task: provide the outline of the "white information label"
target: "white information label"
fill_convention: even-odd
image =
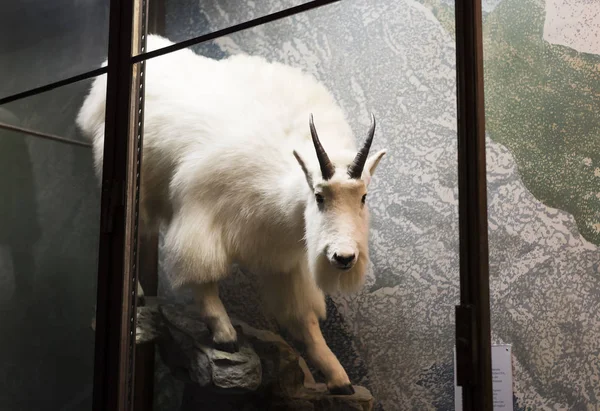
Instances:
[[[494,411],[513,411],[513,386],[512,363],[512,356],[511,345],[492,345],[492,368],[493,390],[493,407]],[[456,375],[456,350],[454,353],[454,373],[455,395],[455,411],[462,411],[462,388],[457,386]]]

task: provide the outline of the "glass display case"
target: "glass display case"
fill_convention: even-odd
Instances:
[[[9,383],[0,389],[1,409],[190,410],[197,409],[250,410],[283,409],[363,410],[454,409],[457,383],[464,410],[493,410],[491,342],[518,342],[515,325],[504,319],[490,333],[490,311],[507,304],[506,281],[498,271],[494,189],[507,195],[494,179],[499,156],[489,149],[505,109],[498,101],[503,93],[490,88],[485,114],[492,118],[485,147],[483,53],[491,47],[489,4],[474,0],[444,1],[335,0],[250,2],[138,0],[129,2],[26,2],[2,15],[0,30],[17,37],[0,48],[1,72],[13,80],[0,87],[0,145],[3,156],[0,267],[2,314],[0,345],[7,359],[1,371]],[[486,147],[490,164],[490,218],[492,281],[488,285]],[[485,93],[494,69],[486,54]],[[52,24],[35,23],[52,13]],[[38,35],[22,29],[37,24]]]
[[[358,293],[331,293],[326,300],[327,317],[320,325],[328,345],[357,391],[357,395],[336,399],[339,409],[352,409],[370,401],[376,409],[394,409],[398,403],[411,410],[453,404],[454,388],[433,383],[453,367],[454,325],[454,306],[459,303],[459,235],[458,222],[455,43],[448,33],[429,18],[429,12],[417,3],[346,1],[304,11],[267,22],[264,17],[307,5],[292,1],[255,3],[246,7],[217,1],[197,3],[164,2],[164,31],[148,37],[148,52],[205,37],[202,43],[147,60],[145,83],[145,144],[157,144],[154,129],[170,127],[178,134],[178,124],[162,119],[164,95],[178,88],[177,99],[194,106],[178,109],[202,118],[207,107],[193,103],[194,99],[207,99],[211,109],[230,113],[231,121],[259,140],[252,117],[260,115],[261,133],[282,133],[277,127],[278,108],[267,105],[270,98],[286,104],[297,104],[282,88],[276,68],[260,62],[246,61],[247,74],[235,69],[236,55],[257,56],[308,72],[331,92],[344,113],[357,145],[365,140],[372,112],[377,122],[371,153],[387,148],[369,187],[367,204],[371,215],[370,265],[364,286]],[[159,376],[154,384],[154,409],[243,409],[243,404],[254,402],[257,410],[268,406],[256,399],[258,394],[265,396],[271,376],[263,370],[264,383],[252,393],[226,396],[211,387],[220,383],[195,371],[192,363],[179,363],[172,353],[184,354],[189,361],[205,354],[184,351],[178,332],[191,333],[196,324],[174,325],[165,313],[167,325],[175,341],[159,342],[155,369]],[[305,359],[316,382],[328,384],[327,372],[301,340],[269,311],[264,282],[276,283],[265,269],[241,266],[220,282],[220,297],[231,321],[251,328],[238,330],[238,335],[257,345],[248,334],[257,330],[284,336],[287,343]],[[159,310],[174,303],[193,309],[194,289],[178,286],[186,271],[172,266],[174,229],[162,228],[157,276]],[[262,81],[256,70],[273,71],[261,86],[269,96],[256,102],[269,108],[256,113],[227,83],[252,94],[257,90],[248,86]],[[299,124],[299,132],[309,137],[309,107],[300,106],[289,121]],[[260,25],[210,39],[212,33],[255,18]],[[323,392],[304,391],[301,386],[283,386],[282,390],[299,391],[316,405]],[[218,74],[192,53],[214,59],[228,76]],[[278,154],[294,173],[301,173],[290,152]],[[314,112],[315,127],[321,139],[334,138],[319,126],[323,114]],[[197,121],[196,127],[229,129],[229,125]],[[173,369],[183,369],[191,378],[173,378]],[[165,78],[172,71],[186,77],[184,84],[177,78]],[[302,194],[307,183],[301,178],[295,191]],[[326,152],[337,149],[329,140],[325,142]],[[249,359],[243,356],[232,358],[245,364]],[[267,293],[284,292],[280,285]],[[302,81],[289,73],[291,83]],[[280,360],[266,355],[263,362]],[[253,381],[239,381],[240,389]],[[203,266],[196,271],[214,271]],[[220,140],[234,141],[225,134]],[[141,174],[157,182],[158,177]],[[149,273],[141,271],[142,282]],[[225,155],[216,149],[212,155]]]

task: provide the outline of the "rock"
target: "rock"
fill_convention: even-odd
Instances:
[[[141,344],[153,341],[157,339],[165,333],[164,322],[162,319],[162,315],[158,311],[157,306],[138,306],[137,311],[136,343],[137,344]],[[95,318],[93,321],[93,327],[95,330]]]
[[[138,308],[137,343],[157,341],[160,357],[174,378],[184,384],[183,392],[174,393],[169,395],[182,399],[176,401],[181,410],[191,409],[250,410],[311,410],[370,411],[373,406],[373,397],[364,387],[355,386],[355,394],[348,396],[329,395],[325,385],[316,383],[306,363],[290,345],[278,335],[269,331],[256,329],[240,321],[232,321],[238,333],[240,352],[229,353],[213,349],[210,332],[197,313],[183,305],[173,304],[151,304]],[[180,391],[182,385],[169,383],[170,390]],[[156,391],[161,392],[165,387],[158,386]],[[162,367],[163,381],[166,368]]]
[[[284,410],[311,411],[315,410],[340,411],[370,411],[373,407],[373,398],[370,393],[366,388],[359,386],[355,386],[355,394],[348,396],[341,396],[329,395],[324,384],[317,384],[317,386],[310,388],[306,387],[302,390],[292,397],[275,397],[266,409],[279,410]]]
[[[261,362],[257,354],[247,342],[240,341],[240,352],[232,353],[220,351],[213,348],[211,334],[207,327],[196,314],[173,305],[164,305],[159,308],[159,312],[162,314],[169,338],[164,338],[159,347],[161,355],[167,365],[174,369],[187,372],[189,379],[202,387],[206,387],[245,391],[254,391],[260,386],[262,373]]]
[[[156,352],[155,357],[154,370],[155,374],[154,381],[155,386],[154,393],[153,411],[167,411],[180,410],[182,401],[183,394],[185,387],[185,383],[174,376],[169,368],[164,363],[158,352]]]

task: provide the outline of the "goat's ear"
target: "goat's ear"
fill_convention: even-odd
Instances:
[[[386,150],[381,150],[376,153],[370,156],[366,161],[365,166],[369,171],[370,175],[373,175],[382,157],[386,154]]]
[[[307,169],[306,165],[304,161],[298,153],[298,152],[294,150],[293,152],[294,156],[299,164],[301,168],[304,173],[306,180],[312,191],[313,188],[313,182],[312,177],[310,173]]]

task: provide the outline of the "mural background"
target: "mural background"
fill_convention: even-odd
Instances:
[[[356,131],[368,128],[368,113],[373,110],[380,124],[374,145],[389,149],[371,188],[373,269],[364,292],[351,296],[333,296],[329,305],[330,316],[325,325],[326,337],[356,382],[369,386],[383,410],[426,409],[453,410],[453,306],[458,302],[458,259],[454,10],[452,0],[349,0],[196,47],[198,52],[218,59],[236,53],[252,53],[306,69],[331,88]],[[514,345],[515,401],[518,409],[583,409],[598,402],[599,386],[600,323],[596,320],[600,296],[597,280],[600,270],[600,131],[597,110],[600,102],[599,3],[582,0],[484,0],[484,30],[493,339]],[[199,3],[188,1],[167,1],[167,36],[176,42],[300,3],[287,0],[244,3],[210,0]],[[259,326],[274,326],[256,310],[250,273],[238,273],[225,288],[230,312]]]

